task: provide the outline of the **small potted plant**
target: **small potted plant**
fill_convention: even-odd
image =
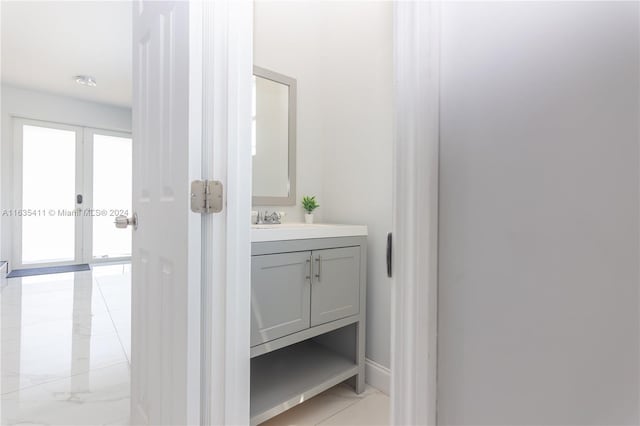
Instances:
[[[302,200],[302,205],[306,213],[305,216],[305,223],[309,224],[313,224],[313,211],[320,206],[316,201],[314,196],[308,197],[310,196],[304,196]]]

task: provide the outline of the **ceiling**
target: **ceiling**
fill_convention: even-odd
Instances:
[[[131,105],[132,59],[132,6],[130,1],[34,1],[1,1],[1,58],[2,83],[108,104],[127,107]],[[97,88],[78,85],[72,77],[79,74],[90,75],[96,78]]]

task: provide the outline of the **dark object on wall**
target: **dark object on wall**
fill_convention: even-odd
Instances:
[[[388,277],[392,277],[392,234],[390,231],[387,236],[386,260],[387,266],[387,273]]]

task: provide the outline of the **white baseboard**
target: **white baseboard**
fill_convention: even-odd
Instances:
[[[391,394],[390,393],[390,385],[391,373],[390,369],[379,364],[369,359],[365,359],[365,373],[366,383],[379,390],[387,395]]]

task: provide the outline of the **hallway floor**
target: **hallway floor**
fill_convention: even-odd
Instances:
[[[105,425],[127,425],[129,421],[129,405],[131,288],[131,268],[129,264],[94,266],[91,271],[45,275],[2,280],[0,294],[2,330],[1,339],[1,425],[58,425],[72,426]],[[389,397],[370,387],[361,395],[356,395],[347,385],[339,385],[265,423],[265,425],[388,425],[389,409]]]
[[[1,356],[1,425],[27,424],[34,425],[124,425],[128,423],[129,413],[130,305],[130,264],[95,266],[91,271],[45,275],[3,280],[0,294],[2,315]]]

